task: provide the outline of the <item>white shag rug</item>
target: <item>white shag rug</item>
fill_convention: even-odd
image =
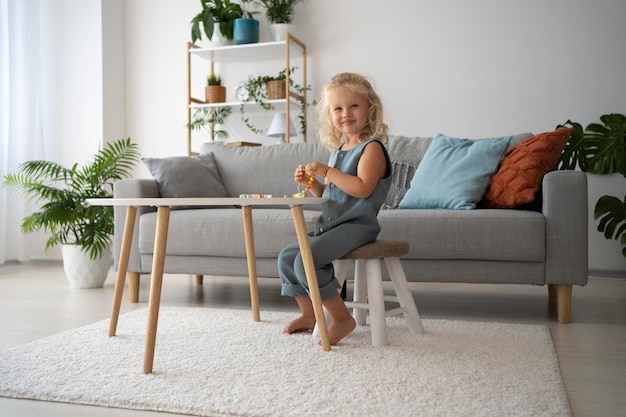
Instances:
[[[58,334],[0,353],[0,396],[204,416],[278,416],[455,416],[570,416],[570,410],[549,330],[545,326],[439,320],[423,320],[425,335],[410,335],[402,318],[387,318],[390,345],[378,348],[371,347],[369,326],[360,327],[329,352],[322,351],[310,334],[284,335],[281,329],[296,313],[261,311],[262,322],[252,322],[250,311],[202,308],[161,307],[153,374],[143,375],[142,368],[147,318],[147,308],[119,316],[117,336],[107,337],[108,320]]]

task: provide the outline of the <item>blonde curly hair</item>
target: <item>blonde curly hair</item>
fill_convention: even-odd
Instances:
[[[319,136],[320,142],[328,149],[332,151],[338,149],[342,142],[342,137],[341,132],[334,127],[328,100],[330,92],[338,88],[346,88],[353,92],[359,93],[365,96],[369,104],[368,111],[368,123],[360,135],[369,138],[375,138],[380,140],[385,144],[387,140],[388,126],[383,121],[383,109],[382,102],[370,83],[365,76],[356,73],[345,72],[334,75],[324,88],[321,99],[318,105],[319,127],[320,125]]]

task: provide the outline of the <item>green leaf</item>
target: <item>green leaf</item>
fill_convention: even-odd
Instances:
[[[606,239],[611,239],[620,240],[623,247],[622,253],[626,258],[626,195],[621,202],[617,197],[605,195],[600,198],[596,204],[594,211],[594,218],[599,221],[597,228],[599,232],[603,233]]]
[[[620,173],[626,177],[626,116],[619,114],[607,114],[600,117],[602,124],[596,123],[589,124],[583,132],[582,125],[569,120],[563,125],[557,127],[570,126],[575,129],[557,163],[557,169],[575,169],[577,165],[584,172],[603,175],[616,173]]]

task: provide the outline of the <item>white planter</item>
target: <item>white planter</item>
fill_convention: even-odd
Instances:
[[[212,34],[211,42],[211,46],[216,47],[232,45],[234,44],[233,40],[230,40],[225,37],[221,32],[220,28],[220,24],[219,22],[215,22],[213,36]]]
[[[90,288],[102,288],[106,279],[109,271],[112,265],[112,252],[110,248],[105,251],[100,259],[95,260],[91,260],[88,254],[81,251],[81,248],[75,245],[62,245],[63,264],[66,277],[71,287],[83,289]]]
[[[294,24],[284,24],[273,24],[269,26],[270,34],[270,41],[282,41],[286,40],[286,36],[287,32],[292,33],[292,35],[295,28]]]

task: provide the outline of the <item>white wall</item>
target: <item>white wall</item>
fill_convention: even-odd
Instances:
[[[625,14],[626,4],[623,0],[566,0],[511,2],[492,0],[395,0],[384,3],[368,0],[309,0],[298,6],[295,22],[297,35],[308,44],[310,58],[308,72],[315,95],[332,75],[341,71],[357,71],[371,76],[383,99],[392,133],[413,136],[428,136],[440,132],[456,136],[476,138],[530,131],[536,133],[549,130],[571,118],[585,125],[610,112],[626,113],[626,58],[622,45],[626,38]],[[125,29],[104,25],[103,32],[125,31],[126,107],[125,135],[139,143],[144,156],[185,155],[186,148],[186,42],[190,40],[190,20],[199,10],[198,0],[134,0],[125,2]],[[602,238],[590,220],[590,269],[626,271],[626,261],[619,252],[619,243]],[[265,73],[265,67],[251,65],[222,74],[234,86],[250,73]],[[622,196],[624,181],[607,184],[592,182],[593,191]],[[257,137],[236,126],[236,111],[229,122],[236,133],[234,138],[268,143],[269,138]],[[83,67],[70,65],[68,70],[84,73]],[[262,18],[262,40],[266,40],[266,24]],[[80,138],[88,137],[90,132],[80,128]],[[95,105],[82,105],[86,115]],[[62,3],[84,3],[77,0],[56,0]],[[314,123],[310,123],[309,139],[314,136]],[[147,171],[141,167],[136,175],[147,176]],[[76,126],[68,126],[68,132],[77,133]]]

